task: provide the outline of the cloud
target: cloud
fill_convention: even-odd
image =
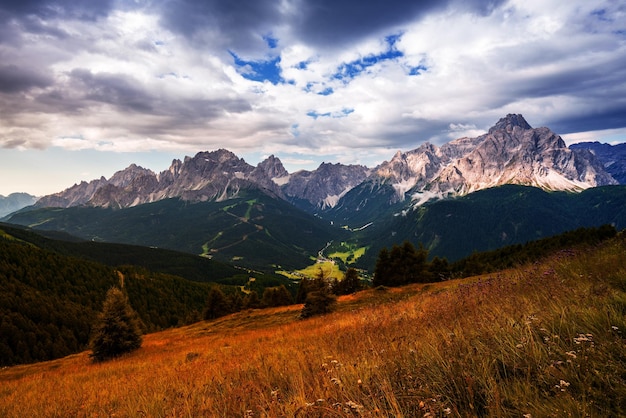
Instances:
[[[155,3],[156,12],[159,14],[164,27],[212,50],[221,50],[225,52],[229,49],[248,56],[254,54],[253,59],[260,58],[259,51],[267,47],[268,39],[277,40],[269,35],[275,26],[280,25],[282,20],[281,2],[273,0],[243,0],[233,1],[211,0],[180,0],[175,2],[169,1]]]
[[[10,16],[14,18],[26,18],[35,16],[41,19],[66,18],[85,20],[93,20],[99,17],[105,16],[113,8],[114,0],[101,0],[97,1],[87,0],[68,0],[51,2],[47,0],[3,0],[0,6],[0,16]]]
[[[43,88],[52,84],[53,80],[45,74],[43,74],[29,68],[21,68],[13,64],[9,65],[0,65],[0,92],[5,93],[15,93],[27,91],[36,87]]]
[[[74,2],[41,1],[3,2],[0,9],[0,114],[0,147],[44,148],[50,144],[75,149],[135,151],[148,149],[189,152],[225,147],[237,152],[291,153],[309,161],[308,155],[325,156],[335,161],[370,163],[373,158],[387,158],[398,149],[413,149],[426,140],[436,143],[485,131],[506,113],[523,113],[532,126],[549,126],[559,134],[624,127],[626,87],[626,12],[619,2],[536,0],[484,1],[340,1],[270,0],[228,2],[215,0]]]

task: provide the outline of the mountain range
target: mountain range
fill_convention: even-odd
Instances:
[[[356,187],[373,189],[390,185],[394,192],[389,198],[390,203],[408,199],[418,204],[430,199],[464,195],[479,190],[506,184],[516,184],[533,186],[548,190],[580,191],[590,187],[618,184],[596,156],[600,154],[580,146],[570,150],[560,137],[547,128],[533,129],[521,115],[510,114],[500,120],[484,135],[474,138],[459,138],[440,147],[427,143],[412,151],[396,153],[393,158],[370,170],[365,166],[322,163],[316,170],[288,173],[278,158],[272,155],[254,167],[228,150],[222,149],[210,152],[201,152],[192,157],[173,161],[169,169],[158,174],[133,164],[108,179],[104,177],[88,182],[82,182],[61,192],[42,197],[37,203],[38,207],[69,207],[81,205],[109,208],[125,208],[169,198],[180,198],[189,202],[210,201],[223,201],[236,196],[242,190],[253,188],[258,189],[272,196],[284,199],[308,211],[322,211],[331,209],[340,204],[343,197]]]
[[[600,144],[590,143],[568,148],[562,138],[546,127],[532,128],[521,114],[509,114],[497,122],[486,134],[473,138],[460,138],[440,146],[426,143],[411,151],[400,152],[376,167],[323,163],[316,170],[288,173],[278,158],[272,155],[254,167],[226,149],[200,153],[182,160],[174,160],[168,169],[159,173],[134,165],[105,178],[77,184],[61,192],[42,197],[36,204],[10,216],[7,221],[44,229],[58,229],[89,239],[156,246],[204,254],[228,262],[250,262],[257,267],[278,264],[296,265],[302,263],[329,242],[351,242],[350,247],[368,248],[367,267],[371,267],[374,252],[382,243],[406,240],[423,242],[436,255],[457,258],[477,250],[486,250],[563,231],[565,227],[593,226],[602,219],[619,227],[625,215],[620,212],[623,187],[609,188],[610,192],[595,192],[588,196],[602,196],[613,203],[598,202],[606,215],[589,221],[571,212],[568,216],[581,222],[564,222],[562,203],[564,196],[606,186],[615,186],[624,180],[625,157]],[[479,190],[501,188],[507,184],[542,189],[544,194],[528,193],[509,187],[491,195],[508,203],[503,208],[511,212],[537,198],[536,204],[549,209],[523,213],[530,219],[509,219],[507,228],[490,231],[484,218],[480,223],[488,236],[480,246],[468,242],[453,251],[441,238],[438,228],[445,229],[446,218],[439,219],[441,226],[423,224],[427,212],[434,220],[445,207],[449,212],[450,201],[475,202],[472,195]],[[553,227],[535,228],[532,234],[515,232],[546,221],[556,223]],[[496,225],[501,218],[499,213],[488,213]],[[584,204],[570,203],[579,210],[586,211]],[[494,211],[494,205],[483,205],[482,210]],[[458,229],[472,225],[455,224]],[[543,212],[544,219],[533,219]],[[492,240],[490,233],[501,237]]]

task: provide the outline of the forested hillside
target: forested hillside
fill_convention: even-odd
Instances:
[[[63,356],[84,349],[88,342],[91,327],[109,288],[123,284],[131,303],[143,322],[146,331],[154,331],[191,322],[199,319],[211,284],[193,282],[174,276],[151,272],[145,269],[128,266],[115,269],[109,266],[73,257],[64,256],[19,240],[1,230],[0,243],[0,317],[0,365],[46,360]]]

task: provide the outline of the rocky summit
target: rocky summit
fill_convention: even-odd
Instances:
[[[415,206],[431,199],[468,194],[478,190],[508,184],[535,186],[547,190],[581,191],[594,186],[619,184],[591,150],[579,147],[568,148],[560,136],[545,127],[532,128],[521,114],[510,114],[500,120],[485,134],[475,138],[460,138],[440,146],[426,143],[413,150],[405,152],[398,151],[391,159],[372,169],[363,166],[323,163],[316,170],[288,173],[278,158],[272,155],[254,167],[228,150],[201,152],[192,157],[173,161],[169,169],[158,174],[133,164],[108,179],[104,178],[77,184],[61,192],[41,198],[36,205],[42,207],[66,207],[84,205],[101,207],[124,208],[169,198],[179,198],[190,201],[221,201],[237,196],[241,190],[253,188],[313,212],[335,208],[350,191],[361,188],[360,197],[366,196],[365,189],[375,194],[378,187],[391,187],[394,191],[389,197],[390,203],[409,201]]]
[[[420,202],[427,198],[463,195],[479,190],[506,184],[513,184],[533,186],[548,190],[580,191],[594,186],[617,184],[616,180],[609,174],[595,156],[583,150],[568,149],[561,137],[545,127],[533,129],[521,115],[510,114],[500,120],[485,134],[476,138],[461,138],[438,147],[427,143],[408,153],[397,153],[391,161],[381,164],[375,171],[381,182],[390,182],[398,193],[400,199],[408,197]]]

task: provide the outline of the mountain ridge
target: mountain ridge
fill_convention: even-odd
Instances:
[[[532,128],[521,114],[510,114],[500,120],[484,134],[475,138],[459,138],[437,147],[427,142],[412,150],[404,152],[399,151],[390,159],[373,168],[357,165],[322,163],[316,170],[288,173],[279,158],[271,155],[254,167],[226,149],[199,152],[195,156],[173,161],[169,168],[159,173],[132,164],[126,169],[116,172],[108,181],[105,177],[87,182],[82,182],[60,192],[43,197],[36,203],[36,207],[68,207],[81,205],[117,208],[129,207],[174,197],[193,202],[202,201],[223,201],[237,196],[242,190],[257,189],[271,196],[281,198],[311,213],[322,212],[334,209],[350,191],[358,187],[373,189],[383,184],[391,185],[396,193],[388,198],[390,204],[408,200],[417,206],[431,199],[462,195],[487,188],[507,184],[531,185],[546,190],[564,190],[578,192],[590,187],[618,184],[592,151],[580,148],[567,148],[563,139],[548,128]]]

